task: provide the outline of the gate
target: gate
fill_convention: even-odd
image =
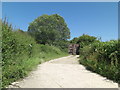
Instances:
[[[70,44],[68,47],[68,53],[74,55],[78,55],[79,53],[79,49],[80,45],[78,44]]]

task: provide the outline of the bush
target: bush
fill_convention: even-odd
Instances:
[[[26,74],[25,67],[22,65],[33,56],[34,56],[35,49],[35,47],[37,48],[37,52],[35,54],[39,54],[40,50],[40,47],[38,46],[37,45],[32,37],[27,34],[28,33],[24,33],[17,31],[12,31],[12,26],[8,25],[5,21],[2,25],[2,53],[2,77],[3,83],[2,81],[3,85],[2,83],[3,87],[4,85],[8,85],[9,84],[17,79],[18,79],[25,76]]]
[[[120,83],[120,60],[119,56],[120,58],[120,52],[119,54],[120,48],[119,50],[120,42],[117,41],[119,40],[110,40],[112,41],[102,42],[95,42],[90,45],[83,47],[81,50],[80,57],[81,55],[80,63],[86,66],[86,68],[97,73],[101,74],[103,76],[107,77],[107,78],[115,81],[116,82]]]
[[[36,40],[35,42],[34,38],[27,34],[27,32],[23,32],[22,30],[14,31],[13,30],[11,25],[7,25],[9,24],[5,22],[2,25],[2,57],[2,87],[4,87],[17,80],[24,77],[25,76],[35,67],[43,61],[49,60],[55,58],[67,55],[67,54],[61,51],[60,49],[53,46],[45,45],[36,44]]]

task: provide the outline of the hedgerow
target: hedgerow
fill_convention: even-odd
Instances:
[[[24,76],[28,75],[29,72],[35,67],[39,64],[45,61],[55,58],[67,55],[66,53],[61,51],[60,49],[53,46],[52,46],[37,44],[33,37],[32,37],[26,32],[21,31],[23,30],[13,30],[11,25],[10,25],[6,22],[2,22],[2,87],[5,87],[15,81],[19,79],[24,77]]]
[[[84,47],[81,49],[80,58],[80,63],[86,66],[86,68],[94,72],[101,74],[103,76],[107,77],[107,78],[112,80],[118,83],[120,83],[120,54],[119,50],[120,52],[119,45],[120,47],[120,42],[117,41],[119,40],[110,40],[112,41],[102,42],[94,42],[94,43]]]

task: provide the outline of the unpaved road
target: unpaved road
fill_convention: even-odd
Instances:
[[[116,88],[118,87],[117,84],[112,82],[113,81],[108,80],[105,78],[97,74],[91,72],[85,69],[85,67],[79,64],[78,61],[78,56],[74,56],[70,55],[71,56],[64,57],[57,59],[49,61],[39,65],[38,66],[36,70],[31,72],[29,76],[20,81],[16,82],[15,81],[11,87],[10,85],[10,87],[31,88]]]

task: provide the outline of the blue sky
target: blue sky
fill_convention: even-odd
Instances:
[[[10,24],[11,22],[13,26],[17,28],[19,28],[25,31],[27,31],[28,26],[30,22],[31,22],[36,18],[44,14],[48,14],[49,15],[54,14],[58,14],[62,16],[65,20],[71,32],[71,39],[75,37],[81,36],[82,34],[86,34],[102,38],[102,41],[105,41],[118,38],[118,3],[116,2],[77,2],[56,2],[57,3],[51,2],[16,2],[18,3],[9,2],[5,3],[5,2],[1,5],[3,5],[2,10],[3,10],[2,13],[3,18],[6,17],[7,17]]]

